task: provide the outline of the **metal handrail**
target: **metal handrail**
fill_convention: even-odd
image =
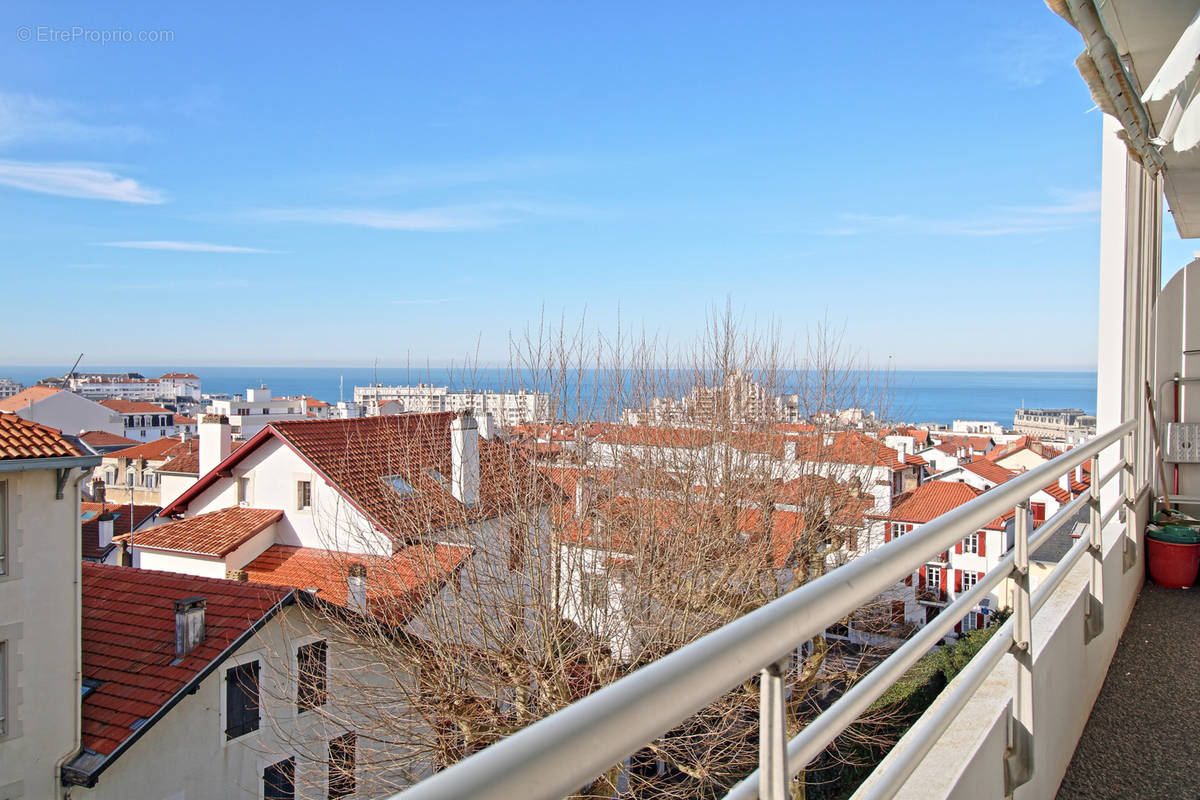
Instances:
[[[573,792],[759,671],[764,674],[764,719],[769,669],[806,641],[876,597],[936,555],[1018,505],[1027,508],[1028,498],[1077,466],[1095,457],[1135,429],[1131,420],[991,490],[969,502],[730,623],[475,754],[395,796],[396,800],[441,800],[448,797],[558,799]],[[934,636],[923,632],[954,623],[953,608],[969,608],[964,601],[983,597],[979,584],[961,596],[913,638],[931,644]],[[978,582],[989,589],[1021,569],[1013,551]],[[898,678],[903,669],[887,665],[903,653],[900,663],[919,651],[911,641],[891,655],[866,680],[882,669]],[[980,652],[962,675],[978,673],[980,682],[991,671],[982,669]],[[1031,544],[1023,515],[1018,514],[1018,529],[1024,550]],[[851,690],[824,714],[828,714],[853,695],[858,705],[866,694]],[[761,765],[778,787],[779,764]],[[1060,512],[1047,521],[1057,527],[1067,520]],[[1002,640],[998,635],[985,649],[990,655]],[[1027,584],[1024,609],[1027,626],[1030,609]],[[828,745],[844,726],[821,738]],[[837,728],[819,717],[812,725]],[[1092,461],[1093,479],[1098,480],[1097,461]],[[995,657],[997,661],[1009,649],[1006,645]],[[965,704],[966,697],[944,706]],[[1016,632],[1011,619],[1004,628]],[[844,715],[849,703],[836,712]]]

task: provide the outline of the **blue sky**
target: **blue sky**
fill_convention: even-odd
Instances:
[[[822,316],[845,324],[850,346],[902,368],[1092,368],[1095,362],[1100,118],[1072,64],[1082,40],[1041,4],[561,3],[256,4],[57,4],[10,2],[0,7],[0,265],[7,295],[0,321],[0,364],[69,362],[81,350],[95,364],[403,364],[407,356],[444,364],[476,350],[486,364],[506,361],[508,335],[546,315],[612,331],[618,320],[678,341],[694,334],[727,297],[749,323],[772,320],[797,337]],[[1167,241],[1167,273],[1191,257],[1193,244]],[[135,41],[87,41],[116,29]]]

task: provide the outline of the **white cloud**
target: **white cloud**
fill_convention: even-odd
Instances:
[[[120,241],[95,243],[99,246],[147,250],[157,250],[183,252],[266,254],[277,253],[280,251],[249,247],[198,242],[159,240],[148,240],[146,241]]]
[[[0,184],[24,190],[61,196],[141,204],[157,204],[165,202],[164,196],[157,190],[143,186],[133,179],[119,176],[107,170],[83,165],[0,161]]]
[[[841,215],[839,223],[824,231],[825,236],[846,236],[877,232],[942,236],[979,236],[1030,235],[1075,228],[1098,222],[1099,192],[1053,190],[1049,192],[1058,202],[1037,206],[998,206],[970,216],[925,216],[905,214],[846,213]]]
[[[148,138],[138,126],[101,124],[80,120],[81,107],[77,104],[23,94],[0,92],[0,146],[26,141],[45,142],[113,140],[125,142],[134,142]]]
[[[345,225],[387,230],[435,232],[488,229],[502,227],[535,217],[558,213],[553,209],[535,204],[521,203],[479,203],[398,210],[351,208],[307,208],[277,209],[255,212],[252,216],[266,221]]]

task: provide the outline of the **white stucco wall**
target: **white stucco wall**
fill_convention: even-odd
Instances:
[[[95,788],[71,787],[71,800],[164,800],[183,797],[187,800],[256,800],[261,797],[263,768],[288,757],[295,757],[297,798],[325,798],[327,794],[327,740],[356,727],[354,715],[339,696],[336,674],[353,664],[337,644],[338,637],[316,627],[303,611],[292,606],[273,620],[200,684],[196,693],[185,697],[100,775]],[[225,735],[225,676],[229,666],[260,660],[260,729],[228,742]],[[321,637],[329,643],[330,702],[323,711],[296,711],[296,647]],[[369,769],[358,770],[358,798],[379,794]],[[359,736],[359,767],[368,760],[366,749],[374,745]]]
[[[17,411],[18,416],[42,424],[59,429],[65,433],[74,435],[86,430],[96,430],[124,436],[122,416],[98,404],[67,391],[60,391]]]
[[[8,501],[7,569],[0,577],[0,641],[5,643],[7,668],[6,699],[6,732],[0,736],[0,797],[58,798],[56,766],[77,747],[79,680],[77,671],[79,631],[80,543],[79,496],[74,479],[80,472],[73,469],[62,499],[55,499],[56,478],[54,469],[23,472],[0,473],[0,484],[6,485]]]
[[[275,527],[276,543],[330,549],[355,553],[391,553],[391,543],[372,526],[362,514],[333,488],[287,445],[276,438],[266,440],[235,466],[231,478],[221,478],[189,503],[186,513],[188,517],[233,506],[237,503],[237,478],[246,477],[250,480],[248,505],[258,508],[283,510],[284,516]],[[312,508],[297,509],[297,482],[308,480],[312,486]]]

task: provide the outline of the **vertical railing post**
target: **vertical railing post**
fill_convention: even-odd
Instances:
[[[1098,455],[1092,457],[1090,462],[1091,474],[1089,505],[1090,516],[1089,527],[1089,551],[1091,566],[1088,596],[1085,617],[1085,643],[1089,642],[1103,631],[1104,626],[1103,609],[1104,601],[1103,578],[1103,532],[1101,528],[1101,511],[1100,460]]]
[[[1011,651],[1017,663],[1016,684],[1009,721],[1005,767],[1005,782],[1006,796],[1011,797],[1015,788],[1031,780],[1033,769],[1033,661],[1029,552],[1030,504],[1027,498],[1017,506],[1015,520],[1013,596],[1012,600],[1014,621]]]
[[[760,682],[759,800],[788,800],[787,745],[784,678],[789,659],[784,659],[761,670]]]
[[[1131,432],[1122,438],[1122,455],[1124,466],[1121,475],[1121,487],[1123,507],[1122,520],[1124,524],[1123,539],[1123,572],[1127,572],[1137,564],[1138,555],[1135,506],[1138,492],[1136,476],[1135,433]]]

